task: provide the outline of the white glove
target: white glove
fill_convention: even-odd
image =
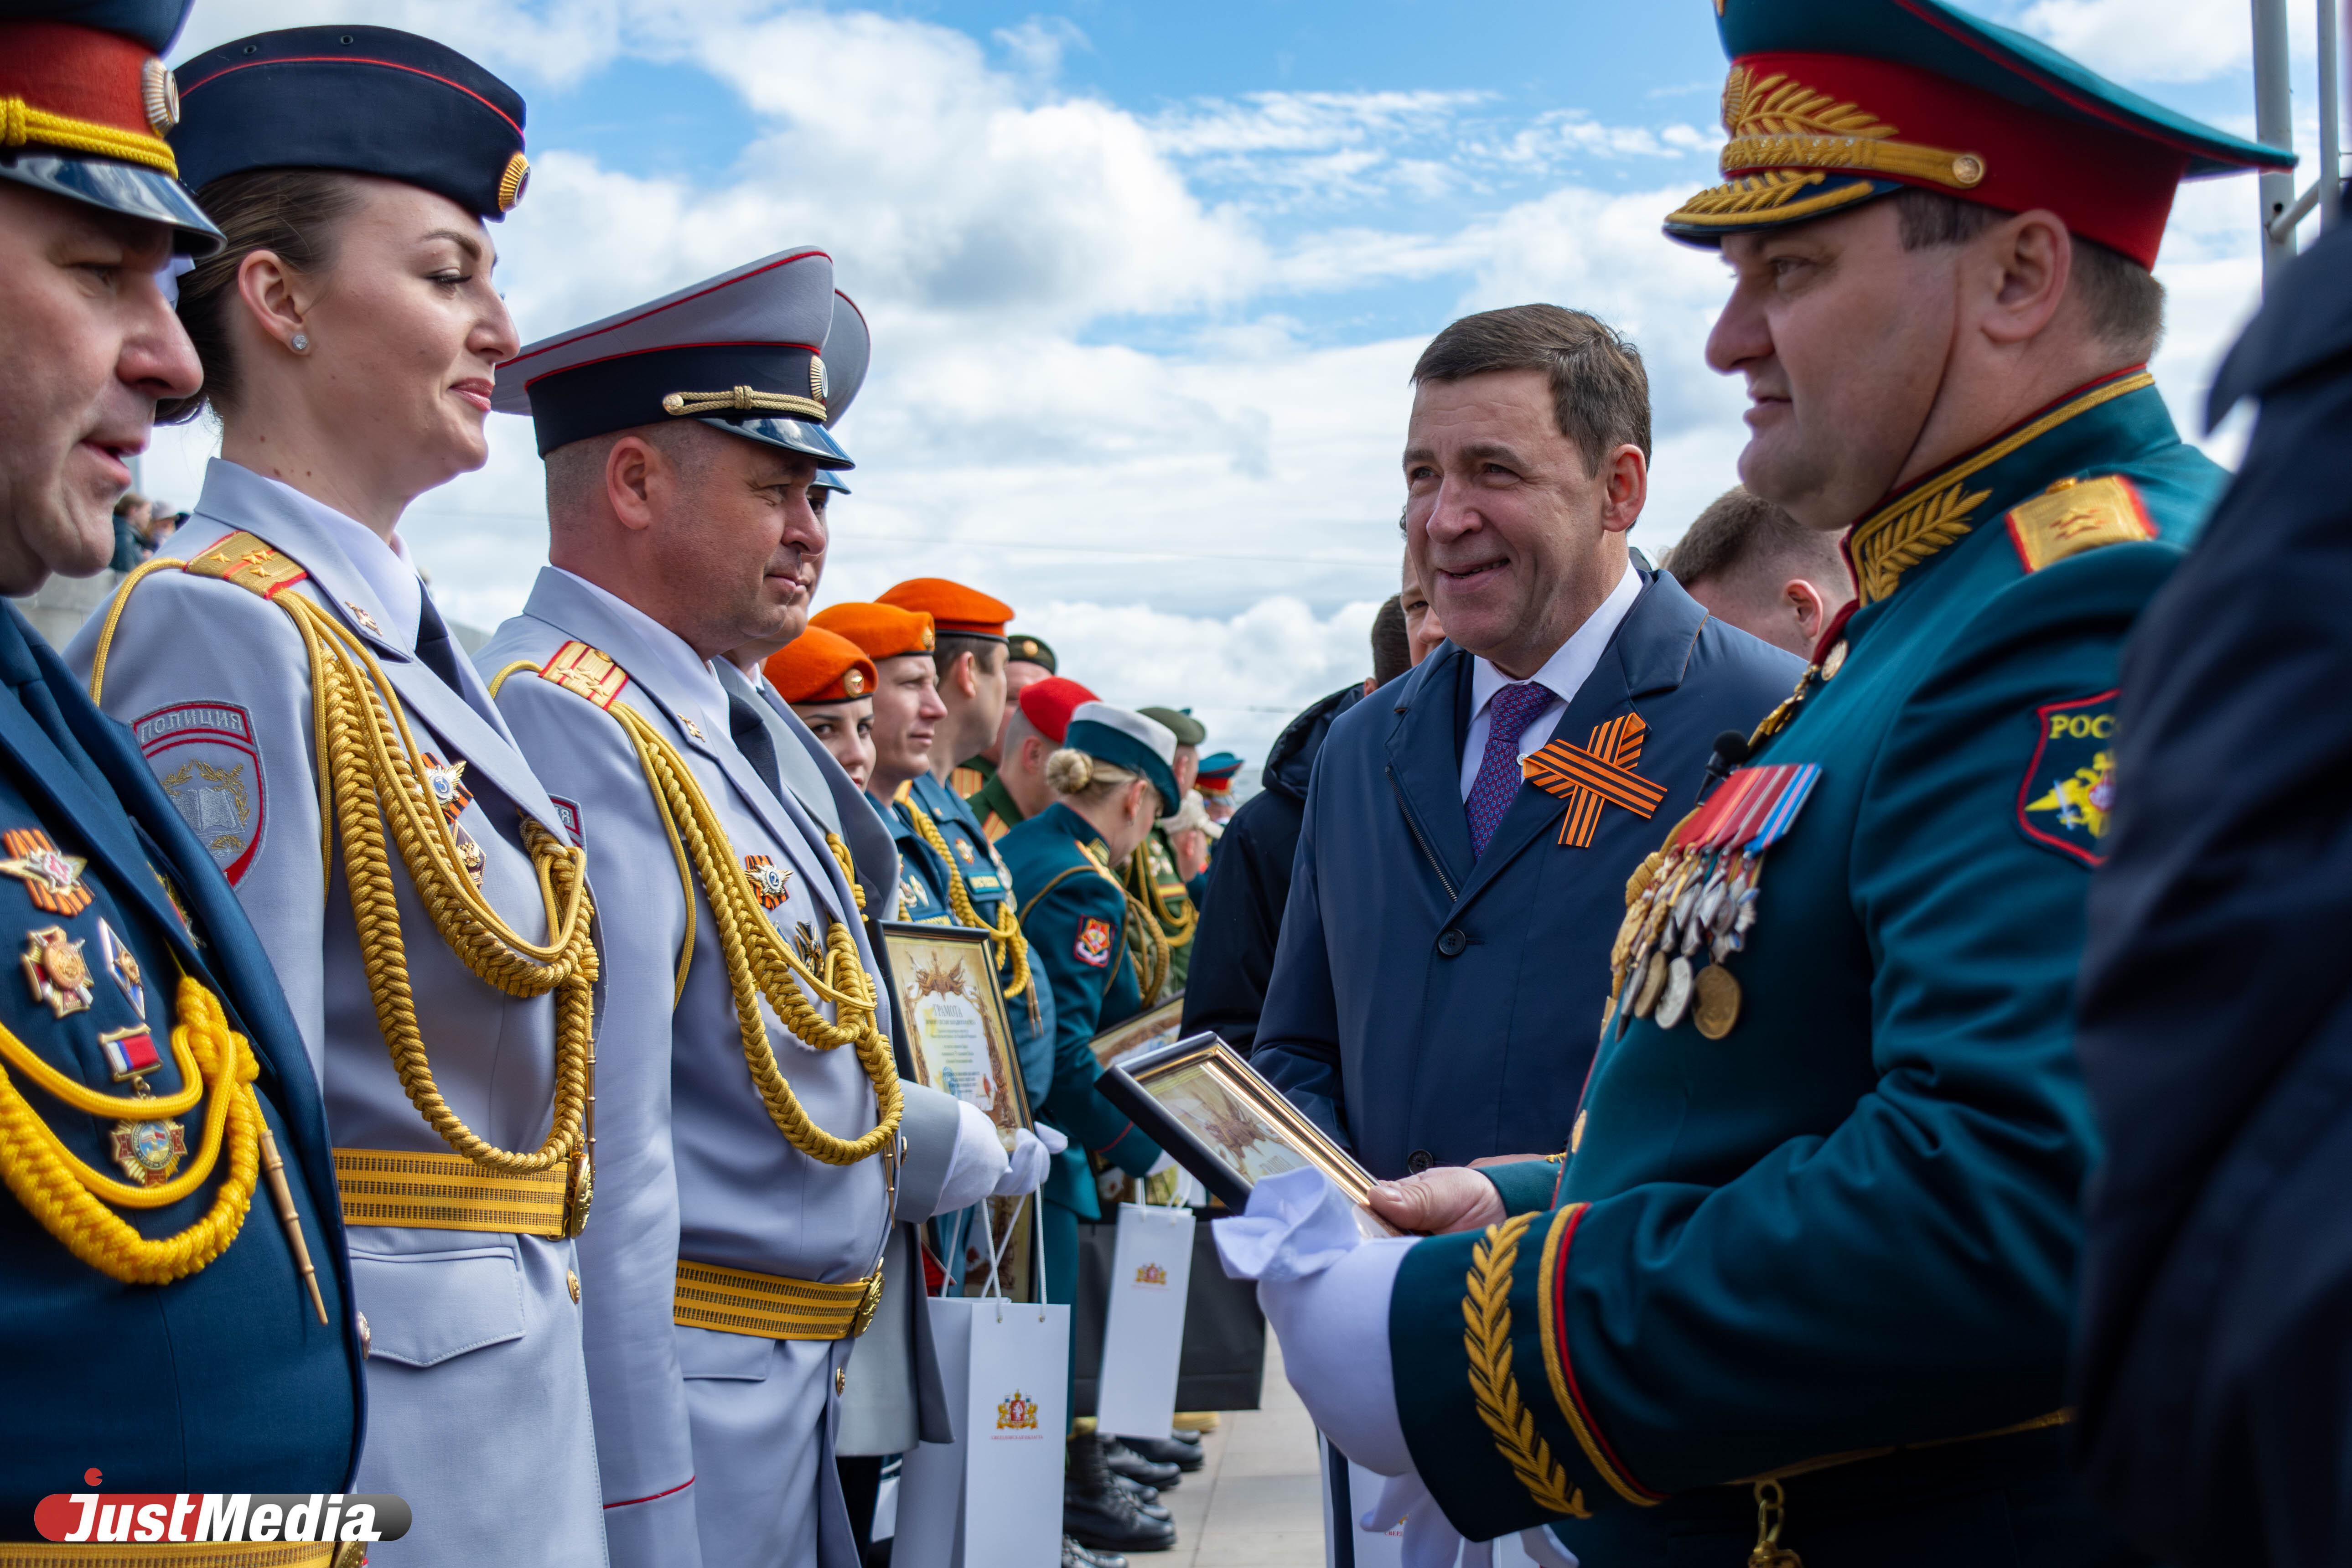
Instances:
[[[1053,1152],[1036,1133],[1027,1129],[1017,1129],[1006,1173],[992,1190],[992,1195],[1002,1198],[1020,1196],[1035,1191],[1043,1183],[1051,1166]]]
[[[1402,1563],[1408,1568],[1492,1568],[1494,1542],[1467,1542],[1454,1529],[1416,1473],[1389,1479],[1377,1503],[1359,1521],[1363,1531],[1383,1533],[1402,1522]],[[1520,1544],[1541,1568],[1578,1568],[1578,1561],[1541,1526],[1519,1533]]]
[[[1058,1155],[1069,1147],[1069,1140],[1066,1134],[1057,1128],[1046,1123],[1037,1122],[1033,1125],[1034,1134],[1045,1146],[1049,1155]]]
[[[1318,1172],[1305,1168],[1265,1179],[1255,1186],[1244,1217],[1214,1221],[1213,1231],[1227,1276],[1258,1280],[1258,1300],[1283,1346],[1287,1376],[1318,1427],[1355,1462],[1386,1477],[1410,1474],[1414,1468],[1397,1415],[1388,1338],[1389,1304],[1396,1272],[1414,1237],[1364,1240],[1352,1205]]]
[[[997,1128],[983,1112],[967,1101],[958,1101],[959,1118],[956,1142],[934,1215],[950,1214],[970,1206],[991,1194],[1006,1176],[1009,1160]]]

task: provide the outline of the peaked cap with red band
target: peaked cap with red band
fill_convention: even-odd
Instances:
[[[929,613],[939,632],[1005,640],[1005,626],[1015,616],[1013,608],[997,599],[951,581],[937,578],[919,578],[901,582],[877,597],[878,603]]]
[[[932,619],[928,614],[878,603],[853,602],[832,605],[812,616],[810,625],[833,632],[855,645],[877,664],[884,659],[916,655],[929,656],[937,643]]]
[[[864,380],[871,348],[862,313],[835,288],[832,259],[821,249],[803,246],[780,251],[596,321],[529,344],[497,369],[493,409],[532,416],[540,455],[592,437],[686,418],[812,458],[821,470],[855,466],[828,432]],[[833,370],[837,360],[850,379],[836,388]]]
[[[2011,212],[2044,207],[2063,216],[2071,231],[2152,268],[2179,181],[2251,169],[2291,167],[2293,153],[2231,137],[2111,83],[2029,36],[1975,17],[1940,0],[1717,0],[1718,29],[1732,67],[1723,95],[1723,121],[1729,137],[1718,160],[1727,182],[1693,196],[1664,220],[1670,237],[1716,246],[1724,235],[1800,222],[1847,209],[1909,186]]]
[[[856,643],[834,631],[812,625],[791,643],[769,657],[762,666],[763,673],[787,704],[836,703],[872,696],[878,679],[874,663]]]
[[[1095,694],[1076,680],[1054,676],[1033,683],[1023,689],[1017,701],[1024,718],[1047,739],[1058,745],[1064,742],[1072,715],[1080,705],[1098,700]]]
[[[435,192],[479,217],[498,220],[521,199],[530,168],[523,153],[525,105],[512,88],[471,59],[438,42],[391,27],[345,25],[299,27],[257,34],[205,51],[180,68],[183,121],[172,139],[184,181],[195,190],[225,176],[258,169],[309,168],[353,173],[394,180]]]
[[[220,234],[176,177],[181,172],[169,137],[181,114],[178,85],[160,57],[181,30],[190,0],[22,0],[0,11],[0,178],[90,206],[168,226],[181,251],[205,255],[220,245]]]

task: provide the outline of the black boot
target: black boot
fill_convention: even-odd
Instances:
[[[1175,1465],[1181,1472],[1189,1473],[1201,1469],[1205,1464],[1205,1452],[1196,1436],[1187,1434],[1162,1438],[1153,1438],[1121,1436],[1119,1442],[1144,1458],[1156,1463]]]
[[[1064,1531],[1085,1548],[1125,1552],[1165,1551],[1174,1545],[1177,1535],[1172,1523],[1144,1515],[1133,1497],[1115,1482],[1104,1460],[1103,1445],[1097,1433],[1080,1433],[1068,1441],[1065,1491]]]
[[[1117,1552],[1091,1551],[1081,1545],[1072,1537],[1066,1534],[1062,1539],[1061,1568],[1128,1568],[1126,1559]]]
[[[1113,1472],[1164,1491],[1179,1485],[1181,1472],[1176,1465],[1159,1463],[1141,1455],[1117,1437],[1101,1437],[1105,1463]]]
[[[1110,1475],[1114,1485],[1124,1490],[1136,1500],[1139,1511],[1148,1517],[1163,1521],[1172,1519],[1171,1511],[1161,1502],[1158,1490],[1112,1471]]]

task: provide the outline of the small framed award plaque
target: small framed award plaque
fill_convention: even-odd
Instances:
[[[956,926],[878,921],[898,1014],[903,1022],[912,1079],[920,1084],[974,1105],[988,1116],[1010,1148],[1014,1131],[1033,1123],[993,959],[984,931]]]
[[[1099,1066],[1107,1068],[1115,1061],[1134,1054],[1176,1042],[1181,1027],[1182,999],[1179,997],[1151,1008],[1095,1036],[1089,1044]]]
[[[1240,1211],[1258,1180],[1303,1167],[1318,1169],[1357,1205],[1368,1236],[1397,1234],[1364,1207],[1374,1179],[1214,1034],[1202,1034],[1118,1060],[1103,1073],[1100,1091],[1229,1208]]]

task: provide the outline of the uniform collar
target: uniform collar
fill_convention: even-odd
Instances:
[[[644,661],[654,668],[643,670],[640,660],[625,661],[622,666],[633,675],[657,677],[659,684],[700,707],[703,722],[713,727],[710,732],[723,737],[730,733],[728,694],[710,662],[703,659],[673,631],[601,586],[551,563],[543,571],[563,579],[593,597],[610,616],[635,635]]]
[[[2178,438],[2146,367],[2131,367],[2079,388],[1946,467],[1890,498],[1852,528],[1845,542],[1858,590],[1857,605],[1865,606],[1895,594],[1907,574],[1974,530],[1988,500],[2009,505],[2009,498],[2063,476],[2088,458],[2093,448],[2111,454],[2116,429],[2140,426],[2148,440]]]
[[[211,458],[194,513],[228,529],[247,531],[281,549],[317,578],[326,571],[320,588],[335,598],[331,607],[352,613],[362,629],[404,653],[414,653],[425,590],[396,531],[390,544],[362,524],[287,485],[227,459]]]
[[[1048,824],[1054,831],[1067,837],[1090,852],[1099,863],[1108,863],[1108,847],[1097,829],[1081,815],[1058,799],[1031,820]]]

